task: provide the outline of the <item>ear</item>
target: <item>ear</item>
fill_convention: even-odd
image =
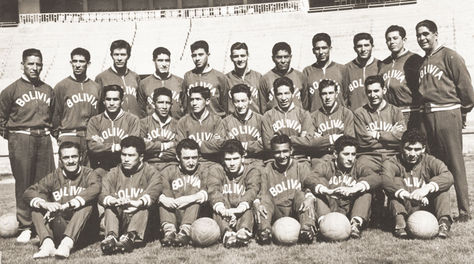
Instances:
[[[207,98],[205,101],[207,106],[208,105],[210,104],[210,98]]]

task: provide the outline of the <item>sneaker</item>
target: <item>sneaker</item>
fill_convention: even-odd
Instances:
[[[301,228],[299,236],[299,240],[301,243],[305,243],[310,244],[313,242],[315,235],[314,227],[307,225],[303,225]]]
[[[224,236],[223,239],[223,243],[224,247],[229,248],[237,247],[237,237],[235,232],[231,231],[227,231]]]
[[[126,252],[132,252],[134,248],[135,234],[131,233],[133,232],[129,232],[127,233],[122,235],[119,240],[116,244],[117,249],[121,252],[123,253]]]
[[[444,239],[448,238],[449,236],[451,224],[449,220],[441,219],[439,225],[438,237]]]
[[[176,238],[174,242],[174,246],[177,247],[182,247],[186,246],[190,244],[191,240],[190,236],[186,234],[183,232],[179,232],[178,234],[177,232]]]
[[[164,238],[161,241],[161,245],[164,247],[169,247],[173,245],[175,241],[177,235],[176,232],[170,232],[166,234],[165,234]]]
[[[55,257],[60,259],[64,259],[69,257],[71,249],[73,248],[74,242],[71,238],[65,236],[56,250],[55,253]]]
[[[361,237],[361,223],[355,218],[354,217],[351,221],[351,228],[350,237],[353,239],[360,239]]]
[[[408,234],[406,230],[407,229],[400,227],[402,228],[395,228],[393,232],[393,235],[398,238],[402,239],[406,239],[408,238]]]
[[[117,250],[117,245],[116,247],[117,241],[117,240],[115,236],[113,235],[109,235],[101,242],[100,246],[102,251],[105,255],[109,255],[115,253]]]
[[[252,233],[248,230],[245,228],[241,228],[241,229],[237,231],[236,235],[237,241],[238,246],[239,246],[243,247],[248,246],[250,240],[252,236]]]
[[[54,256],[56,248],[55,250],[55,247],[54,242],[49,238],[48,238],[44,240],[40,248],[40,250],[33,255],[33,259],[48,258],[46,257]]]
[[[468,222],[471,218],[469,214],[463,213],[461,214],[459,214],[459,216],[455,218],[455,221],[458,222]]]
[[[272,233],[270,229],[268,228],[264,228],[266,229],[260,230],[257,234],[256,239],[259,244],[263,245],[270,244],[271,242],[272,235],[270,234]]]
[[[32,236],[32,231],[29,229],[24,229],[16,239],[17,244],[18,243],[23,243],[21,244],[27,243],[29,242]]]

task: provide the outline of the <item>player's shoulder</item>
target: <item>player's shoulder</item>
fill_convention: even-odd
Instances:
[[[175,81],[182,82],[183,80],[183,78],[174,74],[171,74],[170,79],[177,80]]]
[[[366,105],[361,106],[353,111],[354,116],[362,116],[368,112],[369,110],[369,108],[368,104],[364,104]]]
[[[112,72],[111,68],[108,68],[104,70],[98,74],[96,76],[95,80],[102,79],[107,76],[111,74]]]
[[[152,74],[151,74],[141,80],[141,85],[144,85],[149,83],[150,82],[151,82],[157,78]]]
[[[123,116],[123,118],[127,118],[125,119],[132,120],[138,122],[140,121],[140,118],[136,115],[129,112],[124,111]]]

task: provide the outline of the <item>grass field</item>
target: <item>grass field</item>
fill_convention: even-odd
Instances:
[[[247,248],[226,250],[222,245],[217,245],[204,249],[199,249],[190,247],[181,249],[162,248],[157,240],[129,254],[121,254],[113,256],[102,256],[98,243],[72,253],[71,257],[66,261],[61,262],[85,264],[90,263],[235,263],[243,264],[254,263],[474,263],[474,220],[467,223],[460,224],[456,223],[452,226],[451,238],[444,240],[436,239],[428,241],[418,240],[403,240],[395,239],[390,232],[377,229],[369,229],[363,232],[363,237],[359,240],[352,240],[336,243],[330,243],[316,242],[311,245],[300,245],[289,247],[273,246],[260,246],[253,242]],[[14,245],[15,238],[10,239],[0,239],[1,263],[33,263],[32,254],[38,250],[38,239],[34,239],[29,245]],[[14,184],[0,184],[0,212],[14,211]],[[474,156],[470,155],[465,158],[467,167],[471,204],[474,204]],[[456,215],[456,206],[453,188],[451,194],[453,215]],[[35,262],[40,263],[50,263],[55,259],[47,259]]]

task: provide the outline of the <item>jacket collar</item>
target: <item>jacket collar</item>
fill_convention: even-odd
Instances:
[[[171,73],[169,71],[167,77],[164,79],[162,79],[155,71],[153,74],[154,77],[160,80],[167,80],[171,77]]]
[[[289,74],[293,71],[293,68],[291,67],[289,67],[288,71],[283,74],[283,75],[279,73],[279,72],[275,66],[272,70],[272,72],[273,72],[278,75],[282,77],[285,76],[287,76]]]
[[[76,77],[75,78],[74,74],[71,74],[70,76],[72,80],[77,81],[75,82],[85,83],[90,80],[89,79],[86,75],[86,77],[82,82],[78,81]]]
[[[326,64],[321,67],[319,66],[317,62],[313,63],[312,66],[319,69],[326,69],[332,66],[334,63],[330,58],[326,63]]]
[[[201,74],[209,73],[209,72],[213,70],[213,69],[210,65],[209,63],[204,69],[202,73]],[[193,73],[197,73],[196,70],[196,69],[195,67],[192,71]]]
[[[358,65],[360,67],[365,67],[373,63],[375,59],[374,56],[371,56],[367,61],[365,65],[362,65],[361,62],[360,62],[358,57],[356,57],[354,61],[356,65]]]
[[[249,109],[246,115],[243,120],[241,120],[238,114],[236,113],[238,112],[234,112],[233,114],[238,120],[242,121],[246,121],[250,120],[253,114],[253,111],[250,109]]]
[[[172,119],[171,116],[168,116],[167,121],[166,119],[164,123],[162,123],[160,118],[159,117],[156,113],[153,113],[152,116],[153,119],[159,123],[161,128],[165,127],[167,125],[171,122]]]
[[[118,120],[121,117],[125,114],[125,111],[122,109],[121,108],[119,113],[114,120],[111,119],[107,113],[107,111],[104,111],[104,116],[108,119],[112,121]]]
[[[284,110],[280,108],[278,104],[275,106],[275,110],[276,109],[281,112],[283,113],[287,113],[294,109],[296,107],[294,103],[292,101],[287,111],[284,111]]]
[[[210,114],[209,110],[206,108],[205,107],[203,114],[202,114],[200,119],[198,119],[192,111],[190,114],[190,116],[194,119],[200,122],[201,124]]]
[[[332,113],[336,112],[339,107],[339,105],[337,101],[336,101],[333,106],[329,111],[325,111],[327,110],[323,107],[325,106],[321,106],[321,108],[320,108],[322,113],[324,113],[326,115],[332,114]]]
[[[118,72],[116,70],[114,66],[111,66],[110,69],[112,71],[116,74],[120,76]],[[123,76],[125,76],[129,73],[129,69],[127,67],[126,70]]]
[[[247,67],[245,70],[243,75],[241,76],[239,76],[235,70],[235,69],[230,72],[236,77],[240,79],[245,79],[246,76],[250,73],[251,69]]]
[[[369,102],[368,104],[367,102],[367,105],[370,111],[374,112],[377,111],[381,111],[387,107],[388,105],[387,101],[384,98],[381,104],[378,109],[374,109]]]

